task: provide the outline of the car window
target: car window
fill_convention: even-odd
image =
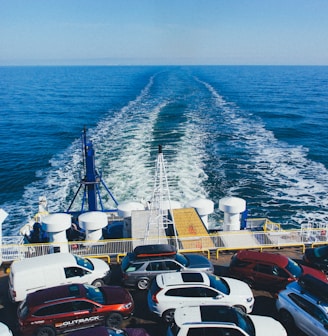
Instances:
[[[165,269],[168,270],[180,270],[181,268],[181,266],[174,261],[168,260],[164,262],[165,264]]]
[[[197,327],[193,328],[189,328],[187,335],[188,336],[243,336],[243,334],[239,331],[235,329],[231,328],[219,327]]]
[[[161,271],[166,270],[165,263],[162,261],[152,261],[154,262],[149,262],[148,266],[146,268],[147,271]]]
[[[256,264],[254,268],[254,271],[265,274],[269,275],[273,275],[272,268],[272,266],[271,265],[261,264]]]
[[[64,268],[65,273],[65,277],[68,278],[79,276],[80,277],[84,275],[85,273],[86,272],[82,269],[78,267],[68,267]]]
[[[197,289],[197,287],[189,287],[185,288],[179,288],[169,289],[166,293],[165,295],[167,296],[171,296],[190,297],[199,297],[200,295]]]
[[[230,266],[235,267],[245,267],[251,264],[250,262],[245,261],[238,259],[238,257],[237,256],[233,256],[231,260]]]
[[[143,266],[144,263],[129,263],[124,270],[126,273],[131,272],[133,272],[139,269]]]
[[[296,294],[290,292],[289,296],[295,304],[297,304],[299,307],[321,323],[326,324],[328,323],[328,319],[326,314],[319,308],[318,307],[302,297]]]
[[[198,290],[198,296],[201,297],[215,297],[219,294],[217,292],[209,288],[201,287],[199,287]]]
[[[91,311],[93,310],[94,306],[92,303],[82,300],[78,301],[74,301],[73,304],[73,309],[75,312],[78,311],[82,311],[86,310]]]
[[[73,311],[73,307],[72,302],[64,302],[66,303],[62,303],[56,304],[41,308],[34,313],[33,315],[38,316],[46,316],[50,315],[63,314],[68,313]]]

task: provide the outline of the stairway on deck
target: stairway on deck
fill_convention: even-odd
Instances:
[[[184,249],[189,249],[202,248],[204,249],[215,248],[214,244],[204,224],[198,214],[194,208],[183,208],[171,210],[173,211],[174,221],[178,237],[183,237],[184,239],[180,241]]]

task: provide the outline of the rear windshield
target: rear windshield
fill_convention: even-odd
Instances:
[[[85,258],[84,258],[74,255],[75,258],[78,265],[82,267],[86,268],[92,271],[93,269],[94,271],[94,266],[90,260]]]
[[[18,314],[21,319],[22,319],[26,318],[27,314],[28,316],[29,310],[25,299],[20,305],[18,309]]]

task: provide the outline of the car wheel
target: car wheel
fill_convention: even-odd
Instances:
[[[36,334],[36,336],[54,336],[56,335],[56,331],[54,330],[55,329],[49,326],[44,326],[46,327],[43,327],[39,329],[38,330]]]
[[[176,310],[172,309],[168,309],[170,310],[165,311],[162,315],[163,320],[167,323],[172,323],[174,320],[174,311]]]
[[[115,328],[119,328],[121,326],[123,319],[122,315],[119,313],[115,312],[110,314],[109,314],[106,319],[106,326],[108,327]]]
[[[100,279],[97,279],[93,281],[92,284],[92,285],[96,287],[100,287],[104,285],[104,281]]]
[[[286,328],[290,330],[295,328],[295,322],[293,317],[287,310],[283,309],[282,308],[279,312],[279,318],[281,322]]]
[[[148,288],[150,282],[149,279],[140,279],[137,284],[138,289],[143,290],[149,289]]]

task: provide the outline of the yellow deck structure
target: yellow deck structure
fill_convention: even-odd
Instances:
[[[214,244],[205,226],[200,217],[194,208],[183,208],[172,210],[174,219],[175,226],[177,233],[178,237],[185,237],[181,242],[183,246],[183,249],[192,249],[196,247],[206,249],[214,248]]]

